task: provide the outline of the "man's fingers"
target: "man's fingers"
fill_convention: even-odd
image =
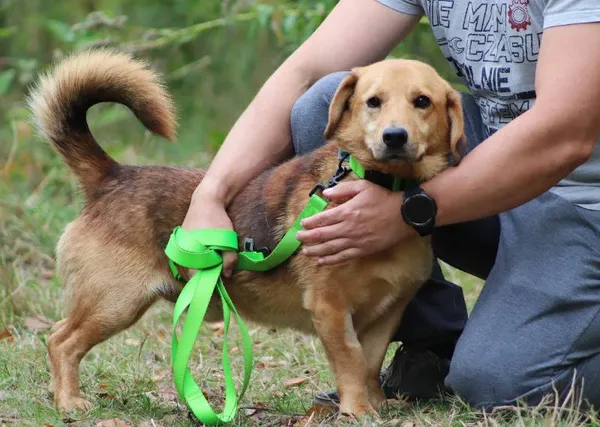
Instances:
[[[193,275],[197,272],[197,270],[191,269],[189,269],[180,265],[176,264],[176,268],[181,277],[186,281],[189,281]]]
[[[223,259],[223,275],[226,277],[231,277],[234,268],[237,262],[238,257],[236,252],[230,251],[225,251],[222,253]]]
[[[232,275],[234,269],[237,262],[238,257],[236,252],[228,251],[223,253],[223,276],[228,277]],[[175,265],[179,273],[185,281],[189,281],[194,275],[198,271],[195,269],[189,269],[179,265]]]
[[[352,260],[358,258],[361,254],[361,250],[356,248],[349,248],[334,254],[325,256],[318,258],[318,265],[331,265],[338,264]]]
[[[365,180],[357,180],[355,181],[349,181],[343,182],[339,184],[334,187],[324,190],[323,194],[329,201],[339,203],[343,203],[348,200],[352,198],[362,191],[366,189],[367,185]]]
[[[345,238],[341,238],[339,239],[331,240],[326,242],[314,245],[304,246],[302,250],[302,254],[308,256],[321,256],[332,255],[340,252],[351,247],[352,243],[351,239]]]
[[[315,229],[307,230],[302,230],[297,232],[296,237],[300,242],[306,245],[316,244],[325,242],[341,238],[347,237],[339,223],[329,226],[319,227]]]
[[[327,210],[304,219],[301,221],[301,225],[307,230],[313,229],[319,227],[323,227],[332,225],[336,224],[340,222],[344,219],[345,213],[347,209],[345,206],[337,206]]]

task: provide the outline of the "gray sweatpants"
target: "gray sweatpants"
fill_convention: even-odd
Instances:
[[[573,382],[584,399],[598,408],[600,404],[600,238],[600,212],[583,209],[549,192],[511,211],[477,221],[438,228],[433,235],[434,251],[437,257],[458,268],[487,280],[468,321],[462,292],[459,287],[445,280],[437,266],[432,277],[410,304],[395,339],[410,344],[432,347],[457,342],[446,383],[455,393],[474,406],[484,408],[523,402],[535,406],[545,395],[557,393],[564,399]],[[296,153],[301,154],[322,146],[330,100],[345,73],[334,73],[318,81],[294,105],[291,120],[293,142]],[[478,106],[470,95],[463,96],[468,152],[485,139]]]

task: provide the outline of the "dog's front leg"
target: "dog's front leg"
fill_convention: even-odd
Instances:
[[[339,299],[335,303],[320,299],[314,303],[312,311],[314,327],[323,344],[329,363],[334,375],[340,398],[340,414],[349,415],[359,418],[368,415],[379,417],[369,400],[367,385],[367,370],[362,348],[355,332],[350,311],[340,306]]]
[[[384,313],[359,333],[359,340],[362,346],[367,369],[367,382],[369,394],[369,399],[373,406],[378,409],[385,403],[386,398],[382,390],[380,376],[381,369],[385,355],[391,339],[399,324],[408,300],[401,300],[396,302]]]

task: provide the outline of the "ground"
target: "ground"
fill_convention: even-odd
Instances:
[[[49,375],[45,346],[50,326],[64,315],[62,289],[54,274],[54,246],[64,226],[74,217],[82,204],[75,180],[59,159],[44,143],[32,136],[32,130],[25,121],[13,121],[11,130],[0,146],[0,425],[99,426],[194,426],[177,397],[170,374],[170,357],[172,305],[162,302],[153,307],[135,327],[95,348],[83,361],[81,371],[82,392],[95,404],[90,412],[64,416],[54,410],[48,389]],[[250,325],[256,362],[250,387],[241,404],[242,408],[233,426],[258,426],[327,425],[334,420],[323,413],[311,416],[311,399],[318,391],[332,388],[333,382],[319,341],[291,331],[276,331]],[[412,426],[429,425],[580,425],[572,409],[543,411],[512,409],[488,416],[475,412],[455,398],[440,403],[412,405],[394,401],[382,414],[386,425]],[[212,402],[218,404],[222,395],[220,367],[221,325],[207,325],[200,334],[197,350],[190,366]],[[135,147],[113,142],[109,151],[120,161],[138,164],[169,162],[200,164],[207,162],[207,155],[188,156],[190,148],[163,148],[164,142],[149,138],[141,138]],[[447,277],[463,286],[470,308],[473,304],[481,287],[480,281],[445,266]],[[241,371],[241,357],[237,354],[234,370],[239,381]],[[389,358],[398,344],[390,346]],[[588,423],[597,424],[594,417]]]

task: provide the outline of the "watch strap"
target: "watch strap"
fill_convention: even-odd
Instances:
[[[404,201],[401,210],[401,215],[405,222],[418,232],[420,236],[424,237],[430,235],[435,227],[435,217],[437,213],[437,206],[434,199],[425,192],[419,185],[418,186],[405,190],[403,197]],[[406,203],[415,196],[426,197],[431,201],[433,209],[433,216],[426,223],[417,223],[408,218],[405,207]]]

